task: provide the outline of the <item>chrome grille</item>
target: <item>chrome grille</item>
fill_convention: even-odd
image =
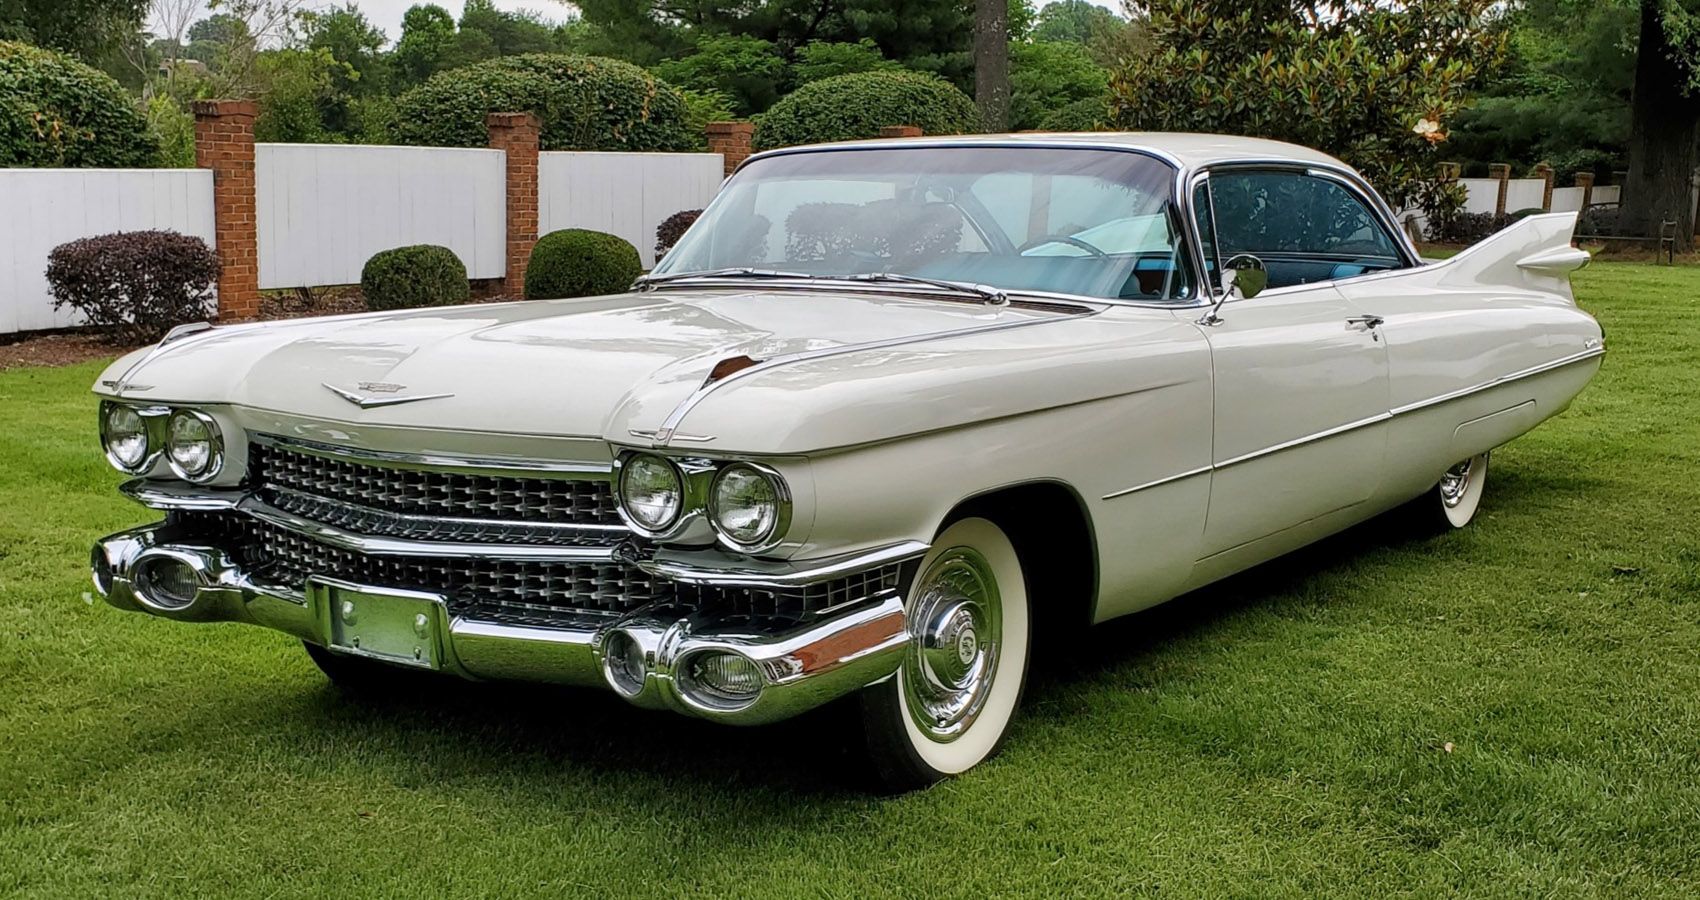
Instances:
[[[608,480],[553,478],[438,471],[383,466],[311,453],[261,441],[250,444],[250,472],[262,495],[288,492],[386,514],[580,525],[621,525]]]
[[[294,532],[235,513],[178,513],[176,518],[200,539],[227,550],[259,582],[300,589],[311,576],[329,577],[376,588],[390,587],[444,594],[452,614],[472,619],[548,627],[587,616],[616,616],[650,604],[664,604],[685,613],[701,610],[758,621],[802,621],[813,615],[899,588],[902,567],[891,565],[821,583],[781,590],[695,586],[674,582],[619,563],[583,563],[365,554],[324,544]]]

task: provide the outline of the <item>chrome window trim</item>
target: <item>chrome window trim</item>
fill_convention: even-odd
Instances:
[[[515,477],[555,478],[577,480],[612,480],[613,463],[547,460],[530,458],[464,457],[445,454],[388,451],[332,445],[258,432],[249,432],[248,437],[252,443],[327,458],[384,467],[474,475],[507,475]]]
[[[1104,494],[1101,499],[1107,501],[1173,482],[1223,469],[1320,440],[1391,420],[1401,416],[1473,395],[1513,382],[1602,356],[1607,352],[1602,344],[1561,358],[1533,366],[1468,387],[1393,408],[1386,412],[1276,444],[1236,457]]]

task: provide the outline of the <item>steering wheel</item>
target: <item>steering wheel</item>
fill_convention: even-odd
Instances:
[[[1101,259],[1107,259],[1109,255],[1102,250],[1084,241],[1069,235],[1055,234],[1038,237],[1029,241],[1016,249],[1018,254],[1024,253],[1029,250],[1052,243],[1064,243],[1085,250],[1092,256]]]

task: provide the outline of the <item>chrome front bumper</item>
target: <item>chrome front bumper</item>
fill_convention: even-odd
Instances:
[[[221,548],[176,541],[170,522],[119,532],[95,543],[92,561],[96,591],[112,606],[181,621],[232,621],[264,626],[337,651],[396,664],[444,671],[474,680],[505,679],[607,687],[638,706],[666,709],[733,724],[759,724],[789,717],[894,675],[909,642],[902,595],[894,591],[773,633],[701,613],[643,607],[621,617],[593,617],[549,627],[522,626],[454,617],[442,596],[317,579],[298,591],[254,582]],[[826,561],[817,567],[791,566],[781,572],[696,568],[680,562],[655,563],[668,577],[687,582],[758,587],[828,578],[902,558],[918,557],[925,548],[917,545]],[[760,675],[761,688],[750,700],[728,701],[692,686],[685,665],[704,653],[732,653],[751,661]],[[367,650],[345,636],[361,603],[412,604],[415,635],[404,637],[402,652]],[[148,573],[164,560],[187,566],[195,575],[175,597],[149,584]],[[633,650],[641,651],[641,676],[629,675]]]

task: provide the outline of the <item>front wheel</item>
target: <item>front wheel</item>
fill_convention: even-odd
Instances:
[[[908,601],[909,648],[896,676],[865,690],[861,696],[862,726],[875,778],[893,792],[920,788],[969,769],[996,753],[1008,732],[1024,687],[1030,651],[1030,618],[1024,573],[1013,545],[1003,530],[985,518],[964,518],[946,527],[922,562]]]

